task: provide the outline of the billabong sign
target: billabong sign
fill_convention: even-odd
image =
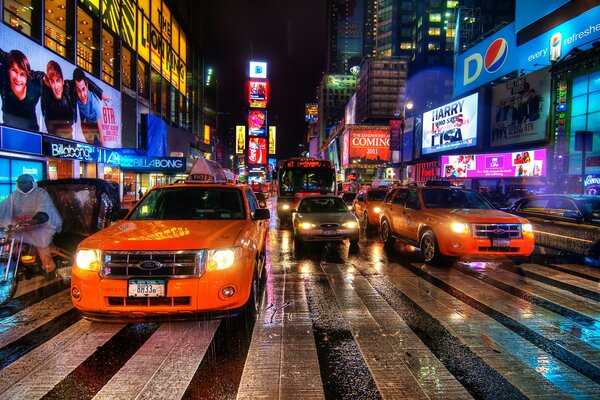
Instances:
[[[79,143],[71,142],[45,137],[43,138],[43,154],[48,156],[57,158],[74,159],[82,161],[91,162],[95,161],[95,147]]]
[[[183,157],[155,157],[133,156],[128,156],[122,155],[120,164],[122,169],[126,169],[132,171],[146,171],[169,172],[185,172],[186,166],[186,159]]]

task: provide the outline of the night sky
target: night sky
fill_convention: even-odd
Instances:
[[[304,103],[316,101],[317,86],[325,69],[325,42],[326,0],[279,1],[269,0],[264,1],[224,0],[210,1],[202,0],[205,11],[201,17],[203,40],[202,46],[206,54],[206,63],[214,67],[219,84],[219,112],[230,112],[232,125],[245,124],[245,112],[248,106],[244,96],[249,60],[268,61],[268,77],[271,87],[268,114],[269,125],[277,125],[277,155],[279,159],[299,155],[299,145],[307,128],[304,118]]]

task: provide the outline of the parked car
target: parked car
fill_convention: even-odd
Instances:
[[[301,245],[305,242],[314,241],[343,241],[345,238],[350,240],[351,245],[355,245],[359,242],[360,234],[359,223],[356,217],[348,210],[347,205],[342,199],[336,196],[311,196],[302,198],[299,202],[297,208],[292,211],[292,220],[295,240],[297,244]]]
[[[379,221],[381,209],[381,204],[389,190],[388,188],[378,189],[371,189],[362,189],[357,195],[353,202],[353,209],[354,213],[366,229],[379,226]]]
[[[536,244],[568,253],[581,254],[595,258],[600,258],[600,196],[591,195],[545,194],[527,197],[516,201],[505,210],[508,212],[525,217],[532,222]]]
[[[418,187],[394,188],[383,202],[380,220],[381,237],[385,245],[389,247],[398,239],[419,248],[426,262],[432,264],[438,264],[446,257],[482,258],[502,256],[516,258],[528,257],[534,249],[534,238],[531,224],[524,218],[498,210],[484,198],[474,190],[447,186],[434,186]]]
[[[195,180],[154,187],[140,200],[123,220],[88,237],[79,244],[73,265],[70,292],[73,305],[87,317],[93,319],[121,318],[126,319],[167,315],[185,317],[199,312],[213,315],[243,312],[254,314],[258,303],[260,282],[264,269],[266,234],[270,210],[259,207],[250,187],[226,182],[224,173],[210,176],[221,168],[210,160],[198,159],[194,165],[190,177]]]
[[[348,209],[352,211],[353,209],[353,201],[357,195],[357,193],[355,192],[343,192],[339,194],[339,197],[348,205]]]

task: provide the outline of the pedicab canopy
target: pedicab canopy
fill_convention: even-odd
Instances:
[[[188,177],[187,181],[215,182],[227,182],[227,178],[223,169],[219,164],[213,161],[205,159],[197,159],[194,164]]]

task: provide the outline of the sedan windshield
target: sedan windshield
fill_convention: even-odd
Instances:
[[[343,200],[339,198],[311,198],[309,199],[305,199],[301,201],[298,208],[298,212],[303,213],[314,213],[337,212],[347,212],[348,210],[347,206]]]
[[[437,189],[427,189],[423,190],[423,198],[426,208],[476,209],[493,209],[494,207],[484,198],[475,191],[460,189],[454,189],[441,188]]]
[[[132,220],[235,220],[244,218],[244,210],[241,193],[238,189],[207,187],[174,187],[151,190],[136,207],[130,218]]]

